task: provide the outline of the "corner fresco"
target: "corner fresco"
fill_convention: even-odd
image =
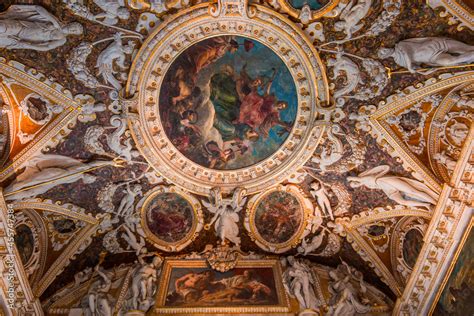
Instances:
[[[167,72],[160,91],[159,107],[161,120],[167,135],[175,147],[189,159],[205,167],[221,170],[231,170],[250,166],[272,155],[283,143],[288,136],[295,120],[298,100],[293,78],[283,62],[271,49],[254,40],[237,36],[217,36],[200,42],[189,48],[178,56]]]

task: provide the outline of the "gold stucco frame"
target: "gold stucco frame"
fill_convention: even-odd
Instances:
[[[460,254],[466,245],[467,247],[466,242],[469,236],[473,229],[474,225],[474,216],[472,216],[470,222],[463,234],[459,244],[454,255],[453,256],[448,269],[442,280],[442,282],[436,293],[436,295],[430,307],[429,315],[432,315],[442,294],[451,275],[455,265],[456,265]]]
[[[192,242],[197,236],[204,226],[204,222],[201,204],[199,202],[196,198],[177,187],[173,186],[160,186],[148,192],[142,200],[141,200],[136,208],[140,208],[141,225],[144,231],[148,241],[152,242],[158,249],[169,252],[176,252],[182,250]],[[147,224],[146,213],[149,205],[155,197],[164,193],[173,193],[178,195],[187,201],[191,205],[193,214],[193,222],[191,228],[184,238],[175,242],[167,242],[158,238],[149,228]]]
[[[284,181],[310,158],[321,139],[324,129],[323,125],[314,125],[319,113],[318,108],[329,100],[329,92],[324,67],[317,53],[309,40],[296,25],[281,15],[265,7],[258,5],[247,6],[247,1],[230,1],[226,0],[215,4],[204,3],[182,11],[162,24],[149,38],[144,44],[134,60],[125,92],[125,97],[133,98],[128,107],[128,120],[132,136],[140,152],[157,172],[174,184],[199,195],[208,195],[212,188],[218,186],[224,194],[232,192],[235,187],[245,187],[248,195],[254,194]],[[202,40],[221,35],[243,36],[258,41],[272,49],[285,63],[294,79],[298,95],[298,110],[292,131],[280,148],[268,158],[247,168],[232,170],[214,170],[203,167],[191,161],[178,151],[164,133],[159,116],[158,103],[161,83],[167,70],[175,58],[187,48]]]
[[[269,0],[270,4],[278,6],[281,10],[283,12],[291,16],[291,17],[299,19],[301,14],[302,10],[294,7],[290,2],[290,0]],[[329,2],[319,9],[315,10],[311,10],[311,16],[308,22],[312,22],[328,14],[338,5],[341,0],[330,0]]]
[[[250,314],[254,315],[262,313],[266,315],[276,313],[287,313],[291,311],[290,301],[284,288],[282,277],[283,273],[278,259],[239,260],[234,268],[256,268],[261,267],[268,268],[272,268],[279,304],[268,306],[245,306],[223,307],[166,307],[165,305],[168,287],[170,281],[171,273],[173,268],[209,268],[207,261],[203,259],[194,260],[166,259],[163,267],[157,292],[155,305],[152,315],[159,315],[163,314],[170,315],[174,314],[187,315],[195,313],[208,315],[211,314]]]
[[[311,221],[314,212],[314,208],[310,200],[305,196],[303,192],[298,186],[292,185],[281,186],[280,185],[263,192],[253,197],[249,202],[247,206],[247,210],[244,225],[253,241],[262,249],[275,253],[283,253],[297,246],[306,235],[308,235],[311,229]],[[297,230],[289,240],[277,244],[271,243],[264,239],[258,231],[255,221],[256,210],[262,200],[273,192],[285,192],[295,197],[298,201],[300,205],[300,211],[302,216],[302,220]]]

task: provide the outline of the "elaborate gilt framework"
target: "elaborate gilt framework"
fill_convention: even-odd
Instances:
[[[285,13],[294,18],[301,19],[302,9],[298,9],[293,6],[290,2],[290,0],[270,0],[270,3],[275,6],[280,8],[281,11]],[[311,15],[307,22],[312,22],[326,15],[330,14],[331,11],[338,5],[341,0],[330,0],[329,2],[319,9],[315,10],[311,10]]]
[[[142,200],[138,203],[137,208],[140,208],[141,220],[141,225],[146,235],[147,239],[153,243],[155,247],[164,251],[171,252],[176,252],[182,250],[197,238],[198,234],[202,229],[204,225],[204,222],[201,204],[195,197],[176,186],[160,186],[148,192]],[[155,197],[164,193],[173,193],[178,195],[187,201],[192,208],[193,214],[193,221],[191,229],[181,240],[174,242],[167,242],[160,239],[154,234],[150,230],[147,224],[147,215],[148,207]]]
[[[201,314],[251,314],[262,313],[269,314],[290,312],[290,302],[283,285],[282,275],[283,275],[279,260],[277,259],[266,259],[252,260],[242,259],[238,260],[235,268],[257,268],[261,267],[272,268],[276,287],[279,304],[270,306],[260,306],[216,307],[167,307],[165,305],[171,274],[173,268],[209,268],[208,263],[204,259],[195,260],[166,259],[162,270],[156,298],[156,303],[152,313],[158,315],[164,314],[169,315],[177,314],[182,315],[189,315],[194,313]]]
[[[439,16],[447,16],[451,15],[450,20],[451,25],[452,24],[457,22],[461,23],[458,26],[458,30],[461,30],[465,27],[467,27],[474,31],[474,11],[466,7],[466,4],[462,3],[463,0],[427,0],[427,4],[434,8],[443,7],[444,11]]]
[[[245,187],[249,195],[255,193],[282,182],[298,169],[311,157],[323,134],[324,126],[315,124],[321,104],[326,104],[329,98],[328,86],[323,65],[310,41],[293,23],[274,11],[259,5],[246,6],[246,1],[224,1],[218,5],[205,3],[180,12],[173,18],[163,23],[146,41],[133,62],[125,94],[133,99],[129,104],[128,120],[132,135],[141,153],[158,172],[171,182],[191,192],[202,195],[208,195],[212,187],[219,186],[224,194],[229,193],[236,187]],[[180,53],[192,45],[202,40],[221,35],[243,36],[258,41],[272,49],[287,66],[294,80],[298,95],[298,110],[292,131],[282,146],[268,158],[250,167],[234,170],[214,170],[203,167],[191,161],[175,148],[164,132],[159,115],[158,104],[161,83],[170,65]]]
[[[471,233],[474,226],[474,216],[472,216],[470,222],[463,234],[456,251],[452,258],[447,272],[445,275],[441,284],[431,305],[429,313],[431,315],[434,311],[442,293],[443,292],[456,264],[458,259],[461,252],[465,246],[470,247],[465,243]]]
[[[388,152],[393,156],[400,157],[406,168],[415,172],[425,181],[427,185],[437,192],[441,192],[442,187],[440,182],[430,169],[411,153],[410,149],[393,133],[385,118],[397,111],[408,107],[414,103],[429,95],[470,82],[474,81],[474,72],[466,72],[454,75],[446,75],[440,76],[440,81],[434,78],[430,79],[423,84],[420,84],[415,87],[408,87],[401,93],[397,95],[393,95],[388,98],[386,103],[382,102],[379,109],[370,116],[370,124],[373,126],[372,133],[379,143],[388,149]]]
[[[262,249],[275,253],[283,253],[297,246],[306,235],[310,233],[314,215],[314,207],[310,200],[305,196],[303,191],[298,187],[294,185],[287,185],[285,186],[279,185],[254,196],[248,203],[244,225],[253,241]],[[266,241],[259,232],[255,222],[255,217],[257,208],[264,198],[274,192],[285,192],[295,197],[300,205],[301,221],[300,225],[292,237],[288,240],[282,243],[276,244]],[[321,216],[318,207],[317,210],[317,216]]]
[[[452,176],[450,183],[445,183],[429,226],[424,238],[425,242],[419,255],[415,266],[402,295],[398,300],[393,311],[393,315],[420,315],[428,313],[436,295],[440,290],[440,286],[449,268],[453,263],[453,257],[461,239],[469,224],[473,215],[474,180],[472,176],[474,168],[474,125],[472,125],[458,162]]]

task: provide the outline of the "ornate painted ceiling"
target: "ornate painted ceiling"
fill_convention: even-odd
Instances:
[[[222,314],[275,315],[465,315],[474,313],[473,240],[471,235],[474,188],[474,3],[469,0],[271,0],[267,1],[221,0],[214,2],[187,0],[4,0],[0,5],[0,175],[1,305],[4,315],[199,315]]]

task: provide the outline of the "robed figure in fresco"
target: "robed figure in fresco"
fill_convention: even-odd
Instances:
[[[227,36],[220,36],[202,41],[189,48],[181,54],[168,70],[160,92],[160,117],[166,133],[175,147],[188,158],[201,165],[213,169],[230,169],[248,166],[265,158],[281,144],[291,129],[296,113],[297,102],[294,92],[284,94],[273,87],[277,81],[280,88],[284,85],[290,85],[289,90],[294,89],[294,83],[286,79],[293,79],[282,62],[271,50],[250,40]],[[252,77],[247,72],[247,63],[252,63]],[[291,115],[281,113],[287,112],[291,103]],[[263,58],[267,59],[264,63],[256,62]]]

